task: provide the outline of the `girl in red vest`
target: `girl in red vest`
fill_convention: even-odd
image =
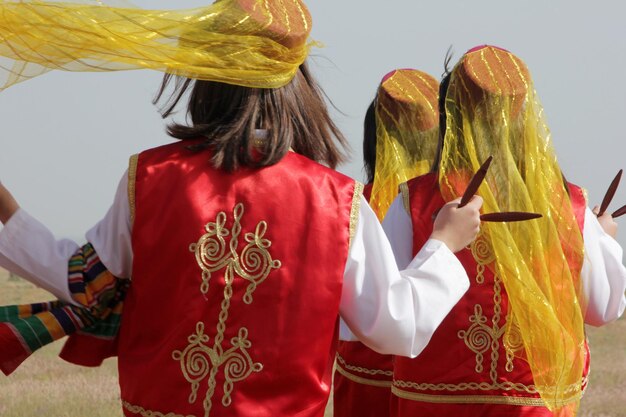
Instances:
[[[440,212],[430,238],[405,271],[400,272],[378,220],[362,196],[362,185],[332,170],[342,159],[340,148],[346,143],[328,115],[322,93],[306,67],[311,19],[302,1],[223,0],[205,8],[188,11],[160,11],[60,3],[26,2],[4,4],[0,19],[0,52],[17,61],[10,82],[18,82],[53,68],[73,70],[151,68],[168,72],[159,96],[173,80],[175,90],[163,108],[166,116],[186,97],[190,124],[170,124],[169,133],[180,141],[134,155],[106,217],[87,233],[88,246],[80,247],[69,241],[56,241],[50,232],[18,206],[5,187],[0,187],[0,265],[46,288],[65,302],[0,309],[0,368],[7,374],[39,346],[71,333],[62,356],[78,364],[96,365],[110,355],[118,355],[122,405],[125,415],[246,416],[322,416],[329,396],[340,316],[355,336],[378,352],[414,356],[424,348],[432,333],[469,286],[467,275],[453,253],[470,243],[478,232],[481,198],[460,209],[453,201]],[[26,24],[36,17],[40,25]]]
[[[404,193],[392,204],[384,224],[400,266],[405,265],[428,238],[433,213],[446,202],[463,192],[471,175],[491,155],[494,160],[479,193],[485,200],[485,211],[525,211],[542,213],[544,218],[523,223],[483,224],[477,240],[456,255],[470,276],[470,288],[434,333],[430,343],[417,359],[395,357],[392,408],[392,416],[538,416],[574,416],[588,380],[589,356],[584,334],[584,324],[601,325],[621,317],[625,307],[626,270],[622,264],[622,249],[615,240],[615,224],[608,214],[599,219],[588,209],[584,192],[575,185],[565,182],[555,156],[528,69],[518,57],[500,48],[485,46],[468,51],[441,84],[440,103],[442,139],[434,172],[409,181]]]
[[[363,146],[365,167],[368,182],[363,192],[374,211],[381,220],[398,192],[398,186],[410,179],[429,171],[437,152],[439,116],[437,104],[439,83],[430,75],[414,69],[393,70],[382,79],[376,98],[368,109],[365,117]],[[389,414],[393,369],[392,356],[379,354],[358,341],[341,341],[338,348],[334,380],[333,408],[335,417],[353,416],[366,417],[383,417]]]

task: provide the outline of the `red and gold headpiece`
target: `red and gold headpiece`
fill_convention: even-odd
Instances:
[[[376,162],[374,180],[370,204],[381,221],[398,192],[398,185],[412,178],[428,172],[432,165],[436,152],[439,130],[438,94],[439,84],[432,76],[414,69],[399,69],[388,73],[382,80],[378,90],[376,101]]]
[[[111,71],[147,68],[195,79],[215,81],[257,88],[277,88],[289,83],[307,56],[311,45],[308,40],[311,28],[311,17],[302,0],[220,0],[207,7],[185,10],[146,10],[127,5],[115,8],[102,1],[59,2],[36,0],[25,0],[20,2],[0,1],[0,89],[31,78],[53,69],[72,71]]]
[[[510,102],[512,106],[512,114],[518,114],[528,94],[530,75],[526,65],[517,57],[504,49],[493,46],[481,46],[474,48],[467,52],[456,72],[457,79],[463,83],[463,87],[467,102],[470,108],[480,107],[482,102],[502,99]]]

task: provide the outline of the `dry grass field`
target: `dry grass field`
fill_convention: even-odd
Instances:
[[[116,361],[108,360],[103,367],[94,369],[82,368],[67,363],[56,356],[63,344],[58,342],[37,353],[26,362],[9,378],[0,375],[0,417],[118,417],[122,416],[119,401],[119,389],[117,383]],[[582,403],[581,417],[619,417],[626,416],[626,395],[623,390],[626,385],[626,319],[601,329],[589,329],[589,335],[593,356],[590,386]],[[10,278],[6,272],[0,270],[0,305],[36,302],[51,299],[47,293],[18,278]],[[327,417],[331,417],[332,413],[327,411]]]
[[[117,382],[117,366],[115,360],[108,360],[102,368],[83,368],[68,363],[57,357],[64,341],[59,341],[39,351],[30,358],[8,378],[0,372],[0,416],[5,417],[122,417],[119,399],[119,388]],[[12,278],[4,271],[0,270],[0,305],[45,301],[53,299],[51,295],[18,278]]]

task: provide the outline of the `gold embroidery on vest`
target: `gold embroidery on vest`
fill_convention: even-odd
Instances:
[[[190,344],[182,351],[173,351],[172,358],[179,361],[186,380],[192,384],[192,391],[189,397],[189,404],[197,401],[197,393],[201,382],[209,376],[207,396],[204,401],[205,415],[208,415],[212,406],[212,397],[215,391],[216,385],[215,379],[220,368],[224,368],[225,381],[224,386],[224,395],[222,399],[222,404],[227,407],[232,403],[231,394],[234,387],[234,382],[242,381],[248,377],[254,372],[259,372],[263,369],[262,364],[253,362],[247,350],[253,345],[247,338],[248,330],[243,327],[239,329],[238,336],[230,340],[232,347],[224,352],[222,345],[223,333],[216,336],[213,348],[208,347],[209,338],[204,332],[204,324],[200,321],[196,326],[196,334],[189,336],[188,340]]]
[[[359,367],[353,365],[349,365],[341,355],[338,352],[336,355],[337,363],[344,369],[366,374],[371,375],[376,375],[393,376],[393,371],[384,370],[378,369],[370,369]]]
[[[192,415],[186,415],[188,416],[177,414],[172,412],[164,414],[164,413],[147,410],[142,407],[135,405],[131,404],[126,401],[122,401],[123,408],[134,414],[137,414],[143,417],[196,417]]]
[[[492,251],[489,244],[485,239],[482,233],[477,236],[474,242],[470,245],[470,249],[474,258],[477,262],[477,272],[476,281],[479,285],[484,283],[484,274],[486,266],[495,261],[495,256]]]
[[[515,358],[515,354],[523,350],[523,342],[519,327],[516,321],[512,315],[512,313],[509,313],[506,324],[507,330],[504,335],[503,342],[506,352],[507,362],[505,368],[508,372],[512,372],[514,368],[513,361]]]
[[[505,327],[500,327],[502,295],[501,279],[495,271],[493,289],[494,293],[493,300],[494,311],[490,325],[486,324],[488,320],[484,315],[482,306],[477,303],[474,307],[474,315],[469,318],[471,324],[469,328],[458,332],[458,337],[463,339],[468,348],[476,354],[476,365],[474,370],[478,373],[482,373],[484,369],[483,365],[484,355],[491,348],[491,362],[489,374],[494,388],[500,387],[498,380],[498,373],[497,369],[499,360],[500,340],[505,332]],[[477,263],[477,272],[476,281],[479,285],[484,283],[484,273],[487,266],[495,261],[495,256],[489,244],[481,233],[471,245],[471,251]],[[513,352],[507,351],[507,370],[512,371],[513,367]]]
[[[483,372],[483,365],[484,353],[487,352],[492,345],[492,340],[498,336],[493,334],[493,329],[486,325],[487,319],[483,313],[482,307],[477,304],[474,308],[474,315],[470,317],[469,321],[472,323],[468,330],[460,330],[458,333],[458,337],[464,340],[465,343],[470,350],[476,354],[476,363],[475,370],[478,374]]]
[[[432,402],[441,402],[432,397],[432,401],[427,400],[430,394],[419,394],[402,390],[409,389],[420,391],[438,391],[457,392],[470,390],[475,391],[487,391],[500,390],[509,392],[513,391],[528,394],[535,395],[539,392],[536,386],[500,380],[498,373],[498,365],[500,358],[501,338],[506,352],[506,360],[505,369],[510,373],[514,368],[515,353],[523,349],[523,345],[519,331],[512,316],[508,315],[504,326],[499,326],[502,315],[502,280],[498,274],[494,272],[493,297],[494,313],[491,320],[491,326],[487,325],[488,318],[484,315],[482,306],[477,303],[474,307],[474,314],[469,319],[471,324],[467,330],[460,330],[457,334],[472,352],[476,354],[476,363],[475,372],[480,373],[484,372],[483,362],[485,353],[491,348],[491,363],[489,369],[490,382],[464,382],[456,384],[440,383],[436,384],[397,380],[393,381],[393,393],[401,398]],[[472,244],[470,249],[477,263],[477,274],[476,281],[479,285],[484,283],[484,275],[487,265],[495,261],[495,256],[481,233]],[[570,396],[564,401],[568,403],[582,397],[582,389],[587,380],[585,376],[579,383],[572,384],[564,391]],[[466,402],[475,396],[455,396],[449,397],[449,402],[456,403]],[[543,405],[543,401],[539,397],[530,401],[522,401],[517,405]],[[498,396],[487,396],[493,400],[480,399],[478,395],[476,402],[486,402],[501,403]],[[545,392],[549,393],[552,387],[546,387]],[[509,330],[506,334],[505,327]]]
[[[210,337],[204,333],[205,324],[201,322],[196,323],[196,332],[188,337],[189,344],[183,351],[177,350],[172,353],[173,359],[180,362],[181,369],[185,379],[192,385],[188,403],[195,403],[201,382],[208,378],[208,387],[203,403],[205,417],[209,416],[213,405],[212,401],[217,384],[216,379],[218,372],[223,369],[224,379],[222,405],[228,407],[232,402],[231,394],[234,388],[234,384],[247,378],[254,372],[260,372],[264,366],[260,363],[254,362],[248,352],[252,344],[248,337],[248,329],[242,326],[238,331],[238,336],[231,339],[231,347],[225,350],[223,345],[226,323],[233,293],[233,284],[236,276],[249,282],[243,298],[244,304],[251,304],[256,287],[264,282],[272,270],[280,268],[282,263],[278,260],[273,260],[268,250],[272,242],[264,238],[268,224],[264,221],[259,222],[254,233],[247,233],[243,236],[247,244],[239,254],[238,249],[238,240],[241,233],[241,221],[244,211],[244,204],[238,203],[233,210],[234,223],[230,230],[226,227],[227,217],[225,212],[220,212],[216,217],[216,221],[205,225],[206,234],[189,246],[190,251],[194,252],[198,265],[202,271],[202,283],[199,290],[206,298],[212,273],[224,269],[224,294],[218,319],[217,330],[212,348],[208,346]],[[230,236],[230,242],[225,242]]]
[[[460,330],[457,335],[464,340],[469,349],[476,354],[476,365],[475,369],[477,373],[482,373],[484,369],[483,364],[484,354],[491,348],[489,373],[491,381],[491,389],[514,389],[518,387],[525,391],[536,391],[536,387],[532,386],[527,387],[522,384],[514,384],[513,388],[507,382],[501,383],[498,376],[498,367],[501,345],[500,340],[503,339],[507,360],[505,368],[510,373],[514,368],[513,360],[517,351],[521,345],[520,334],[505,334],[505,329],[514,329],[508,322],[504,326],[500,325],[502,314],[502,281],[499,275],[494,271],[493,276],[493,314],[490,325],[486,325],[488,320],[483,314],[483,307],[478,304],[474,306],[475,313],[469,320],[471,324],[468,330]],[[477,272],[476,281],[480,284],[484,284],[484,273],[488,265],[495,262],[495,256],[489,244],[485,239],[483,234],[480,234],[471,247],[472,254],[477,264]]]
[[[202,277],[201,292],[206,295],[209,289],[209,283],[212,273],[226,268],[226,275],[236,275],[250,282],[244,296],[244,301],[247,305],[252,303],[252,295],[258,285],[264,281],[272,270],[281,267],[281,261],[271,259],[268,249],[271,245],[270,241],[263,238],[267,229],[267,224],[264,220],[257,224],[255,233],[245,233],[245,240],[247,244],[239,256],[238,251],[238,238],[241,233],[241,226],[240,221],[244,211],[243,204],[239,203],[234,207],[234,223],[231,231],[225,227],[227,217],[224,211],[218,214],[214,223],[208,223],[205,227],[207,233],[200,238],[198,242],[190,245],[190,251],[194,252],[199,266],[202,270]],[[228,252],[225,238],[231,236]]]

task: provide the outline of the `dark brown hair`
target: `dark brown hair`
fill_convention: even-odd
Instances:
[[[260,167],[272,165],[280,161],[290,149],[313,160],[334,168],[344,160],[348,142],[329,116],[324,93],[312,76],[306,64],[302,64],[293,80],[285,86],[277,89],[264,89],[239,86],[218,82],[187,79],[166,74],[153,103],[158,104],[174,80],[174,90],[161,107],[161,115],[165,118],[172,114],[185,94],[190,92],[186,113],[190,124],[170,123],[167,130],[169,135],[180,140],[205,139],[191,148],[197,150],[210,149],[212,154],[211,161],[215,167],[230,171],[243,167]],[[268,129],[268,136],[262,142],[255,135],[255,129]]]
[[[440,83],[439,90],[439,99],[438,103],[439,111],[439,139],[437,149],[431,172],[438,172],[441,161],[447,125],[446,102],[446,97],[448,89],[450,83],[451,73],[447,71]]]
[[[451,61],[453,57],[452,45],[451,44],[446,53],[444,60],[444,71],[442,75],[442,79],[439,86],[439,98],[438,102],[439,118],[439,139],[437,149],[431,170],[431,172],[438,172],[440,163],[441,161],[447,125],[447,121],[446,106],[445,107],[447,93],[451,78],[451,71],[449,67]]]
[[[376,100],[373,100],[367,109],[364,121],[363,153],[364,167],[367,178],[367,183],[373,183],[374,181],[376,160],[376,152],[377,132],[375,112]]]

